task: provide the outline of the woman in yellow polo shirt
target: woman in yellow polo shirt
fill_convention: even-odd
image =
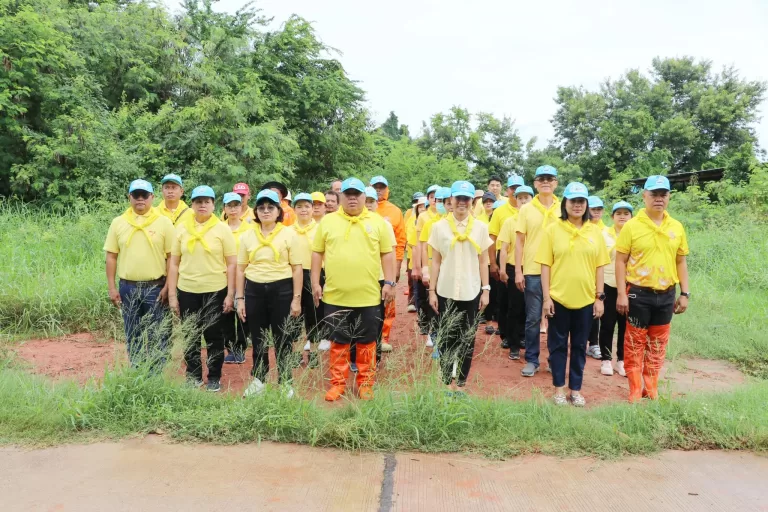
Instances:
[[[300,322],[296,319],[301,313],[301,303],[303,279],[301,254],[297,243],[296,232],[283,224],[283,211],[278,193],[267,189],[259,192],[256,201],[256,227],[242,236],[237,259],[236,302],[237,312],[243,322],[248,321],[253,347],[253,380],[245,392],[244,396],[259,394],[265,390],[265,382],[269,369],[268,338],[270,330],[274,342],[279,382],[287,387],[286,392],[289,399],[294,393],[290,385],[292,378],[291,354],[293,341],[300,335]]]
[[[568,405],[565,390],[569,340],[570,336],[570,362],[569,377],[570,399],[574,406],[583,407],[586,402],[581,392],[584,368],[586,361],[586,345],[593,318],[600,318],[603,313],[603,303],[605,296],[603,285],[603,267],[610,262],[603,236],[598,227],[589,221],[587,202],[588,192],[586,186],[580,183],[571,183],[566,187],[561,205],[561,218],[545,228],[535,259],[541,266],[541,275],[544,313],[550,318],[547,337],[550,366],[555,389],[554,400],[556,405]]]
[[[169,292],[169,304],[173,311],[183,319],[191,318],[195,328],[191,334],[184,355],[188,380],[198,386],[203,384],[200,331],[205,338],[207,349],[208,382],[207,389],[213,392],[219,391],[221,374],[224,357],[224,315],[232,311],[235,286],[236,244],[230,229],[213,214],[215,194],[211,187],[199,186],[194,189],[191,196],[194,215],[186,218],[179,226],[172,249],[168,280]]]

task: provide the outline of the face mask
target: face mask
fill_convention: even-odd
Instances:
[[[436,204],[436,209],[439,214],[443,215],[447,213],[447,211],[443,203],[440,203]]]

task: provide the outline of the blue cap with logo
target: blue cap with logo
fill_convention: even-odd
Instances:
[[[277,205],[281,204],[280,203],[280,199],[277,193],[270,189],[261,190],[257,195],[256,200],[257,204],[263,200],[268,200],[272,202]]]
[[[644,189],[649,191],[658,190],[671,190],[669,179],[665,176],[657,175],[652,176],[648,177],[644,185]]]
[[[493,207],[494,210],[504,205],[507,201],[503,199],[502,199],[494,202]]]
[[[357,191],[361,193],[365,193],[365,186],[362,181],[357,178],[349,178],[345,179],[342,183],[341,189],[342,193],[347,192],[345,191],[352,190]]]
[[[465,197],[473,199],[475,194],[475,187],[470,182],[461,180],[454,182],[451,187],[451,196],[456,197]]]
[[[587,187],[583,184],[578,182],[572,182],[567,185],[564,192],[564,199],[575,199],[580,198],[587,199],[589,195]]]
[[[412,202],[414,202],[418,200],[420,198],[426,196],[421,192],[417,192],[412,195]]]
[[[231,202],[235,202],[242,203],[242,197],[237,193],[233,192],[229,192],[224,194],[223,199],[223,204],[227,204]]]
[[[604,208],[604,204],[602,200],[597,196],[592,195],[588,197],[588,207],[591,208]]]
[[[162,178],[161,183],[162,184],[166,184],[164,183],[170,182],[178,184],[179,186],[183,186],[182,180],[180,176],[176,174],[167,174]]]
[[[371,199],[378,200],[378,195],[376,191],[372,186],[367,186],[369,187],[365,187],[365,191],[366,199]]]
[[[436,193],[440,187],[439,185],[433,184],[435,185],[431,185],[427,190],[427,195],[429,195],[431,193]]]
[[[542,165],[536,169],[535,174],[535,178],[544,175],[548,175],[556,177],[558,176],[557,171],[553,166],[549,165]]]
[[[435,194],[435,198],[438,199],[447,199],[451,197],[451,189],[447,187],[439,187]]]
[[[507,187],[519,186],[523,186],[524,185],[524,181],[522,177],[518,175],[514,174],[509,177],[507,181]]]
[[[206,185],[202,185],[194,188],[191,195],[191,199],[193,200],[199,197],[207,197],[215,200],[215,193],[211,187]]]
[[[630,211],[632,214],[633,210],[633,206],[629,203],[625,201],[620,201],[616,203],[615,203],[612,208],[612,214],[616,212],[616,210],[621,209],[626,209]]]
[[[311,204],[313,203],[313,199],[311,195],[308,193],[298,193],[293,199],[292,203],[294,206],[300,201],[307,201]]]
[[[153,194],[153,189],[152,185],[147,181],[142,179],[138,179],[131,182],[129,186],[129,193],[136,191],[144,191]]]
[[[533,190],[530,186],[524,185],[519,187],[518,187],[515,192],[515,197],[516,197],[521,194],[526,193],[532,195],[530,196],[534,196],[534,194]]]
[[[385,177],[379,175],[374,177],[370,180],[370,186],[372,186],[378,184],[382,184],[388,187],[388,182]]]

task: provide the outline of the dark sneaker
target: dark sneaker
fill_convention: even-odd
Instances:
[[[238,353],[234,354],[234,363],[237,364],[244,364],[245,362],[245,355],[241,353]]]
[[[218,379],[211,379],[209,378],[206,388],[207,391],[212,392],[219,392],[221,388],[220,380]]]
[[[509,349],[510,347],[509,343],[507,339],[502,339],[501,344],[501,348],[504,349]]]
[[[511,349],[509,355],[509,359],[512,360],[519,360],[520,358],[520,353],[519,349]]]
[[[485,329],[485,333],[488,335],[493,335],[496,330],[494,326],[490,325],[486,325]]]
[[[528,362],[524,367],[521,372],[522,376],[527,377],[532,377],[539,371],[539,367],[530,362]]]
[[[353,363],[350,363],[350,369],[353,373],[357,373],[358,372],[358,368],[355,362],[351,362]]]
[[[225,356],[224,361],[224,363],[227,364],[235,364],[236,362],[236,358],[234,354],[233,353],[229,353]]]
[[[501,336],[502,335],[501,331],[497,328],[496,328],[493,334],[497,336]]]

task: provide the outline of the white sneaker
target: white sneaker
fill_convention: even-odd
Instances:
[[[391,344],[384,342],[382,342],[381,348],[382,352],[387,353],[392,352],[393,348]]]
[[[259,395],[264,393],[266,389],[265,384],[261,382],[258,378],[254,378],[251,383],[245,391],[243,395],[244,398],[247,397]]]
[[[595,359],[601,359],[601,353],[600,349],[598,345],[593,345],[587,349],[587,354]]]
[[[616,371],[620,376],[625,377],[626,377],[626,372],[624,366],[624,361],[617,361],[616,367]]]
[[[321,351],[326,351],[330,350],[331,346],[331,342],[328,340],[324,339],[323,341],[322,339],[318,345],[318,350]]]
[[[409,304],[407,308],[407,312],[408,312],[412,313],[417,311],[417,309],[415,305],[411,304]]]
[[[434,343],[432,338],[430,334],[429,336],[428,334],[426,342],[426,347],[430,347],[428,348],[434,347]]]
[[[288,387],[287,391],[285,394],[286,398],[289,399],[293,398],[295,395],[294,389],[292,387]]]
[[[311,347],[310,341],[308,340],[304,346],[303,350],[306,351],[310,351]]]
[[[453,362],[452,373],[452,378],[456,379],[457,377],[457,361],[455,361]]]
[[[612,376],[614,372],[612,366],[611,361],[602,361],[601,366],[601,374],[607,376]]]

